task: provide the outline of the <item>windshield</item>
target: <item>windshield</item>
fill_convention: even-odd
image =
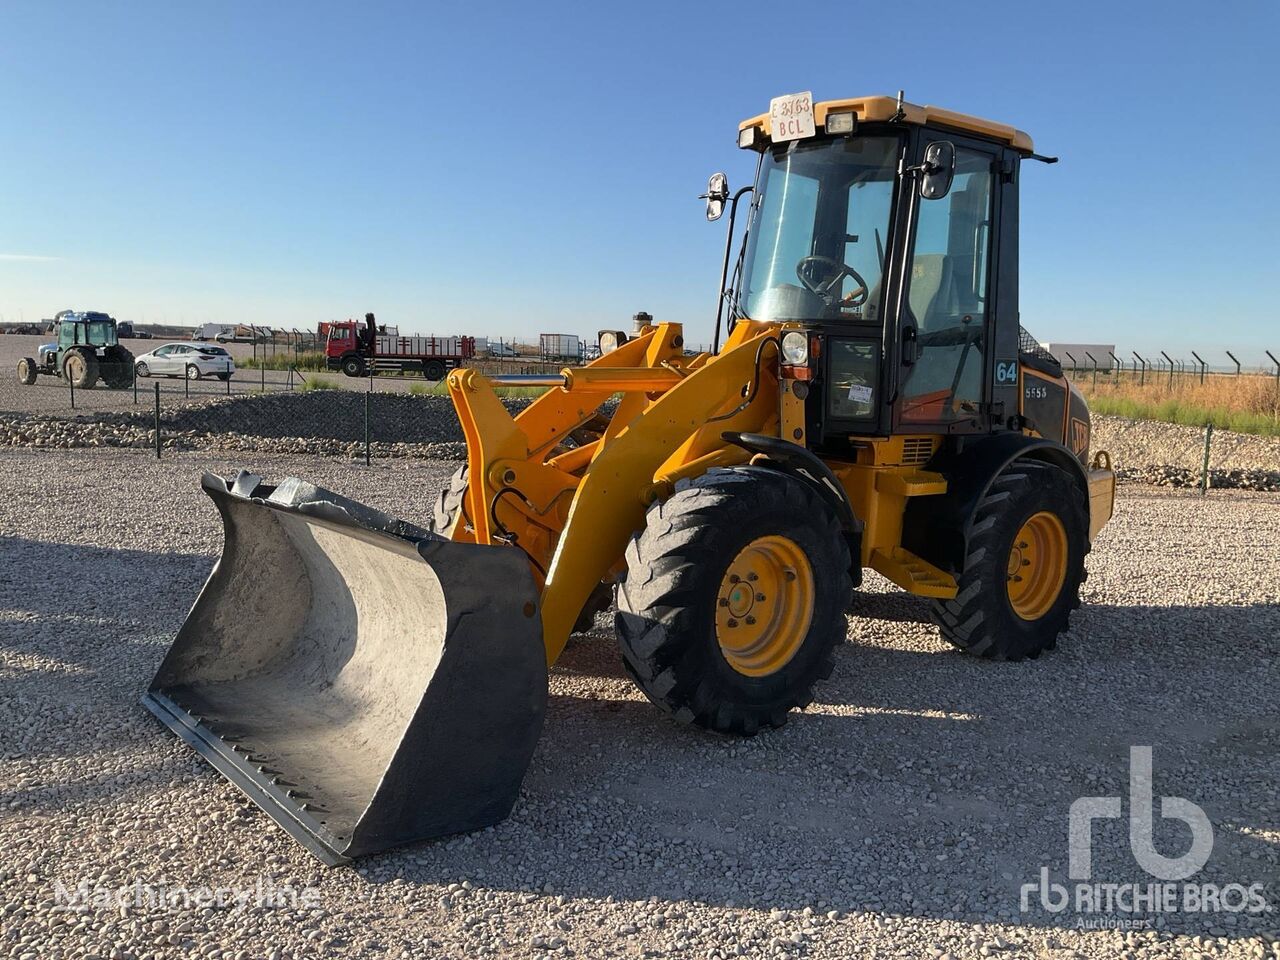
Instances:
[[[111,346],[117,343],[115,325],[106,320],[88,321],[85,325],[86,342],[90,345],[97,346]]]
[[[776,146],[765,155],[753,203],[754,212],[742,268],[738,313],[760,321],[811,320],[879,321],[887,241],[900,141],[896,136],[854,137],[822,141],[798,141]]]

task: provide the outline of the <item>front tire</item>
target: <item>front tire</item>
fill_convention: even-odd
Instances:
[[[353,356],[344,359],[342,362],[342,370],[345,375],[352,378],[362,377],[365,373],[365,365],[361,357]]]
[[[647,697],[677,720],[724,733],[744,735],[785,724],[792,709],[810,704],[815,684],[831,675],[834,648],[848,632],[844,609],[852,588],[849,547],[832,513],[810,485],[763,466],[710,471],[679,486],[672,498],[649,508],[645,528],[632,541],[626,553],[628,573],[618,590],[615,628],[627,670]]]
[[[932,615],[944,639],[960,649],[983,658],[1016,661],[1035,658],[1056,646],[1057,637],[1068,628],[1070,612],[1080,605],[1079,590],[1085,578],[1084,559],[1088,551],[1088,505],[1081,487],[1062,469],[1036,460],[1012,463],[993,483],[975,511],[965,563],[955,599],[932,603]]]
[[[144,377],[142,378],[150,377],[150,371],[146,362],[140,362],[135,365],[135,373],[137,377]]]
[[[32,385],[36,382],[37,376],[37,369],[36,362],[33,358],[27,357],[23,357],[17,363],[17,376],[20,383],[24,385]]]

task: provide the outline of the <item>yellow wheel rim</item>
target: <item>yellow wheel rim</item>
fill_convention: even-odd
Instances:
[[[1066,530],[1061,520],[1052,512],[1042,511],[1031,516],[1019,530],[1010,549],[1007,570],[1007,589],[1009,600],[1015,613],[1024,620],[1035,620],[1045,615],[1058,599],[1066,578],[1068,549]]]
[[[733,669],[746,676],[759,677],[770,675],[785,666],[801,647],[812,620],[815,594],[812,568],[803,550],[793,541],[785,537],[771,535],[756,539],[741,550],[731,563],[722,579],[716,602],[716,632],[723,656]]]

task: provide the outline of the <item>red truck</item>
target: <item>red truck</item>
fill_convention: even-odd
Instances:
[[[475,337],[458,336],[448,337],[402,336],[395,333],[386,333],[377,326],[373,313],[368,313],[363,324],[351,320],[327,323],[326,362],[329,369],[339,370],[351,377],[361,377],[380,370],[417,372],[434,381],[442,379],[448,369],[456,367],[475,356]]]

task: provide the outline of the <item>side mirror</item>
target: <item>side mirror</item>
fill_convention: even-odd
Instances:
[[[699,198],[706,200],[706,216],[708,221],[716,221],[722,216],[725,203],[729,196],[729,190],[727,176],[721,172],[716,172],[709,179],[707,192]]]
[[[933,141],[926,146],[921,167],[920,195],[923,199],[932,200],[944,198],[950,190],[955,172],[955,145],[949,141]]]

